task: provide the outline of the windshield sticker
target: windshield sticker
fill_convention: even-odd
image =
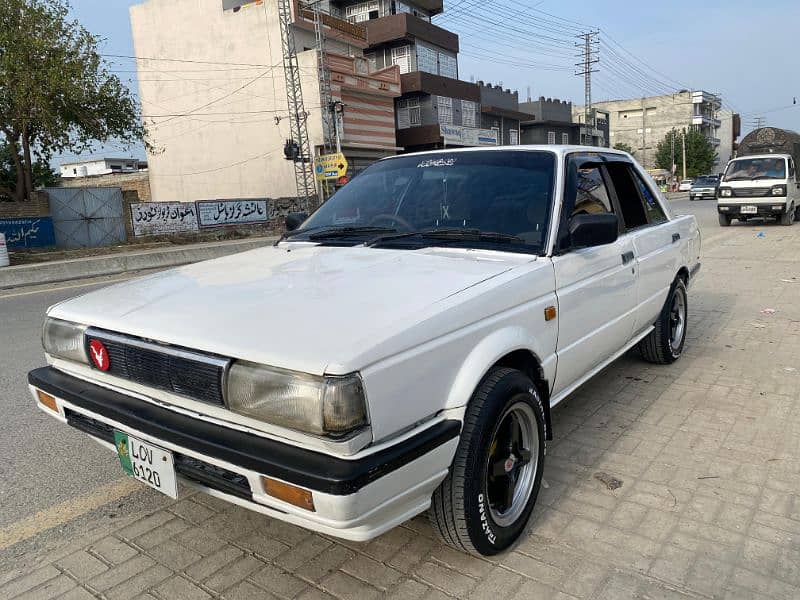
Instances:
[[[447,167],[454,166],[457,162],[455,158],[451,158],[445,159],[442,158],[438,159],[430,159],[422,162],[418,164],[417,168],[442,167]]]

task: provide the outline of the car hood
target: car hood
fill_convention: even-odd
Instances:
[[[384,250],[359,247],[341,248],[299,244],[285,244],[278,247],[268,247],[171,270],[117,284],[58,304],[49,311],[50,316],[201,351],[316,374],[341,373],[341,369],[359,369],[352,360],[416,323],[422,311],[429,312],[432,306],[536,258],[530,255],[435,248],[419,250]]]

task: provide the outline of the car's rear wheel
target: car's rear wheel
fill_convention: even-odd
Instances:
[[[688,298],[686,285],[682,277],[678,277],[672,285],[669,295],[652,332],[639,343],[639,349],[642,356],[648,362],[665,365],[673,363],[681,356],[685,342],[688,322]]]
[[[520,371],[507,368],[495,368],[485,377],[468,406],[458,448],[448,475],[433,495],[429,517],[440,538],[447,544],[459,550],[483,556],[495,555],[509,548],[524,531],[540,489],[545,451],[545,431],[543,406],[534,382]]]
[[[731,225],[731,218],[729,215],[721,214],[721,213],[717,216],[719,216],[719,222],[720,226],[726,227]]]

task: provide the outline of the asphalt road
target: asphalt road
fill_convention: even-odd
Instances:
[[[111,281],[119,281],[119,277],[79,281],[57,286],[10,290],[0,293],[0,418],[0,539],[3,530],[25,518],[55,506],[76,507],[79,513],[82,501],[87,513],[110,500],[118,500],[113,491],[113,483],[125,480],[120,467],[109,451],[79,432],[65,426],[35,408],[27,386],[27,371],[45,365],[40,339],[42,319],[47,308],[60,301],[107,285]],[[159,501],[157,494],[147,492],[140,501],[143,509]],[[105,486],[111,486],[111,492],[102,497],[91,493]],[[62,534],[57,530],[52,530],[44,537]]]
[[[64,426],[37,410],[29,394],[26,381],[26,372],[44,364],[40,340],[41,321],[47,307],[62,300],[87,292],[124,278],[118,277],[87,280],[56,286],[12,290],[0,293],[0,391],[0,486],[0,557],[3,549],[3,533],[25,519],[50,524],[50,517],[58,527],[28,538],[40,540],[65,533],[65,523],[74,523],[78,517],[53,517],[53,515],[80,515],[89,521],[100,512],[107,517],[115,511],[128,514],[133,510],[146,510],[165,501],[155,492],[137,488],[135,506],[131,506],[131,488],[113,455],[81,433]],[[669,199],[677,213],[696,215],[706,240],[721,232],[717,219],[716,203],[712,201],[689,202],[688,195],[675,195]],[[734,226],[753,227],[768,227],[772,225],[748,224]],[[107,508],[113,503],[115,510]],[[126,505],[118,511],[120,503]]]

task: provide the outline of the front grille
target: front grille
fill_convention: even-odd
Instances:
[[[87,347],[91,340],[100,340],[109,353],[109,374],[143,385],[215,405],[224,405],[223,386],[223,378],[229,361],[223,358],[155,344],[141,340],[95,329],[89,329],[86,333]]]
[[[252,500],[252,492],[248,480],[245,476],[179,453],[173,452],[173,456],[175,472],[186,479],[224,493],[248,500]],[[107,424],[65,408],[67,423],[73,427],[101,440],[114,444],[114,428]]]
[[[734,197],[750,198],[759,197],[765,197],[771,195],[771,188],[734,188],[733,193]]]

